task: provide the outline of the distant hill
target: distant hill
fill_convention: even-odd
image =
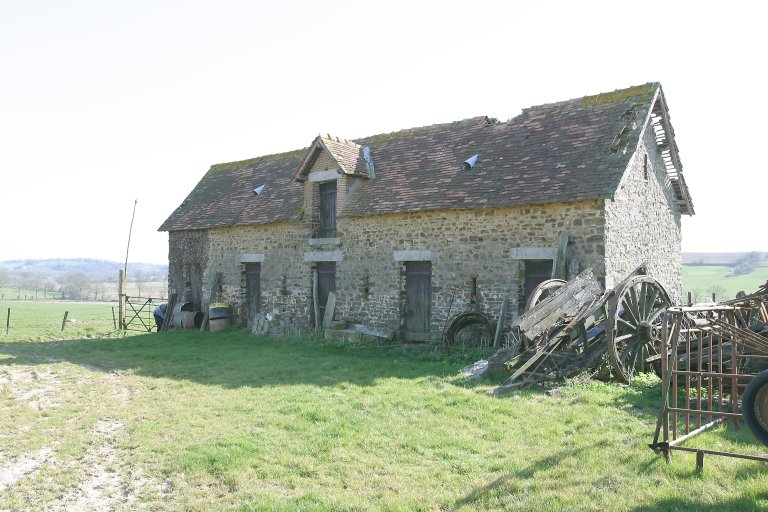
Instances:
[[[754,254],[755,260],[762,261],[768,260],[768,252],[759,252],[755,251],[753,252],[683,252],[683,265],[707,265],[732,266],[737,264],[749,256]]]
[[[0,266],[4,267],[13,274],[30,273],[28,274],[52,278],[58,280],[65,275],[74,272],[84,272],[91,280],[113,280],[117,278],[119,270],[124,267],[124,263],[101,260],[80,258],[72,259],[46,259],[32,260],[34,259],[0,261]],[[164,280],[168,270],[167,264],[134,263],[128,263],[128,274],[141,273],[153,280]]]

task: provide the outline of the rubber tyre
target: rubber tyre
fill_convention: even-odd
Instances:
[[[752,379],[747,387],[742,397],[742,411],[746,422],[749,428],[758,439],[768,446],[768,370],[765,370]]]
[[[463,329],[470,326],[477,326],[487,331],[491,342],[492,342],[495,332],[488,318],[484,315],[478,312],[467,312],[454,315],[449,321],[448,326],[445,332],[445,338],[448,346],[456,346],[456,335]]]

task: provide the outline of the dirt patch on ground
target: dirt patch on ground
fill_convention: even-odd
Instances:
[[[39,411],[55,407],[60,405],[56,398],[57,388],[62,384],[57,373],[49,369],[39,371],[34,368],[20,368],[7,370],[0,376],[0,387],[7,388],[9,393],[14,399],[26,402],[29,407]]]
[[[41,449],[34,453],[27,453],[12,461],[5,464],[0,465],[0,493],[13,486],[21,479],[30,475],[37,471],[40,466],[53,457],[53,450],[47,447]]]
[[[92,431],[93,441],[82,461],[84,472],[83,478],[78,488],[72,489],[57,503],[48,510],[56,512],[73,511],[103,511],[114,510],[118,504],[126,504],[132,497],[131,489],[124,484],[124,476],[117,454],[116,443],[118,436],[123,432],[123,424],[115,420],[106,419],[97,421]]]
[[[169,493],[169,486],[143,475],[141,469],[132,467],[123,448],[128,433],[123,421],[104,416],[95,422],[87,433],[85,453],[75,459],[59,460],[54,456],[57,444],[54,439],[51,446],[19,455],[13,458],[4,456],[0,448],[0,495],[15,496],[15,511],[19,503],[28,503],[19,510],[39,510],[38,506],[43,506],[45,511],[70,512],[132,510],[145,508],[142,497],[149,496],[149,500]],[[101,396],[108,396],[119,402],[129,402],[139,391],[126,385],[119,374],[96,368],[86,368],[89,372],[83,373],[80,365],[73,367],[64,361],[47,358],[46,364],[38,366],[17,365],[0,369],[0,396],[19,406],[28,407],[42,414],[30,416],[30,423],[16,426],[16,433],[27,431],[34,425],[44,424],[49,416],[45,409],[57,408],[59,412],[73,401],[73,395],[68,392],[82,385],[98,386]],[[75,469],[75,478],[54,494],[43,497],[36,493],[35,489],[49,488],[63,474],[73,475],[69,470],[62,471],[62,467]]]

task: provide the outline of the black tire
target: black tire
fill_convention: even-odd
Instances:
[[[758,439],[768,446],[768,370],[765,370],[752,379],[747,387],[742,397],[742,411],[746,422],[749,428]]]
[[[444,334],[447,346],[454,346],[458,345],[457,340],[458,334],[464,329],[468,327],[475,327],[481,332],[487,333],[486,341],[492,343],[495,332],[488,318],[478,312],[467,312],[454,315],[448,322],[448,326]],[[477,339],[470,345],[479,346]]]

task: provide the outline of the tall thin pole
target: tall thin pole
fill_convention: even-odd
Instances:
[[[136,199],[134,204],[131,222],[130,225],[127,246],[126,251],[126,255],[124,269],[124,274],[127,275],[127,268],[128,256],[130,244],[132,229],[133,224],[135,216],[136,206],[138,201]]]

